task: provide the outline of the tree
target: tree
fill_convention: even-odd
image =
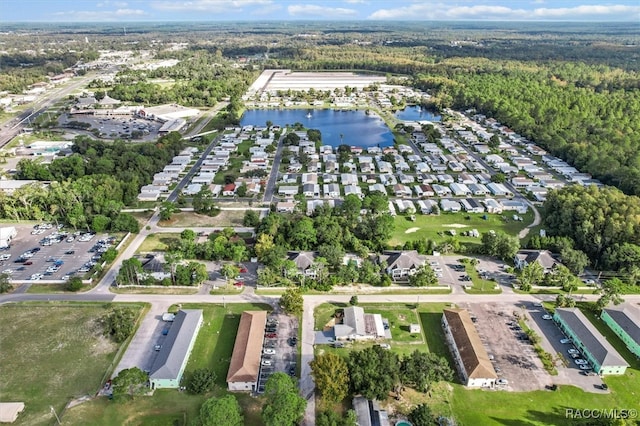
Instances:
[[[312,249],[316,242],[316,232],[313,221],[313,220],[305,216],[299,218],[294,222],[292,230],[290,234],[290,244],[295,248],[301,250],[307,250]]]
[[[195,370],[188,378],[186,382],[186,388],[190,393],[197,394],[202,394],[211,391],[215,385],[216,375],[214,371],[208,368],[201,368]]]
[[[581,275],[583,272],[585,267],[589,264],[589,260],[588,256],[584,252],[567,247],[562,250],[560,254],[562,259],[562,263],[575,275]]]
[[[349,388],[349,372],[346,361],[341,357],[331,352],[316,356],[310,364],[311,372],[320,395],[326,401],[332,403],[336,403],[343,400],[347,396]]]
[[[148,389],[146,385],[149,376],[143,371],[137,367],[133,367],[131,368],[122,370],[112,381],[113,396],[116,397],[128,395],[133,399],[137,396],[146,393]]]
[[[487,145],[488,145],[488,147],[495,150],[496,148],[497,150],[501,142],[499,136],[494,134],[490,138]]]
[[[103,325],[105,334],[113,337],[116,342],[120,343],[124,341],[133,333],[136,319],[136,313],[132,308],[119,307],[115,307],[102,316],[101,321]]]
[[[195,242],[196,238],[197,234],[196,236],[196,232],[190,229],[186,229],[181,232],[180,236],[181,240],[189,242]]]
[[[178,210],[177,206],[172,202],[168,201],[164,201],[161,205],[160,210],[160,219],[164,221],[170,220],[171,218]]]
[[[358,304],[358,297],[359,296],[355,295],[351,297],[349,303],[352,306],[357,306]]]
[[[602,282],[600,290],[602,293],[601,297],[596,302],[598,309],[602,309],[608,305],[612,302],[615,306],[625,301],[621,296],[621,294],[624,284],[619,278],[613,278]]]
[[[482,235],[482,252],[488,255],[498,257],[504,260],[512,260],[520,248],[519,238],[512,236],[510,236],[503,232],[490,231]]]
[[[9,280],[10,276],[9,275],[5,273],[1,273],[0,276],[0,294],[9,292],[12,288],[12,286]]]
[[[491,181],[497,183],[505,183],[507,179],[507,177],[505,174],[498,172],[491,176]]]
[[[317,413],[316,426],[357,426],[357,418],[354,410],[348,410],[345,417],[334,411],[326,410],[328,411],[322,411]]]
[[[569,296],[563,294],[559,294],[556,298],[555,305],[557,307],[575,307],[576,303],[575,299]]]
[[[403,383],[412,387],[420,392],[426,392],[432,383],[440,381],[449,381],[453,379],[454,374],[446,359],[431,352],[423,352],[416,350],[409,355],[403,357],[400,369],[401,378]]]
[[[294,315],[301,315],[303,308],[303,302],[304,302],[300,288],[296,287],[292,287],[287,289],[282,295],[280,299],[280,304],[286,313]]]
[[[139,275],[142,271],[142,265],[139,259],[133,258],[122,260],[122,264],[117,276],[116,277],[116,283],[119,285],[139,285]]]
[[[82,279],[78,277],[72,277],[66,282],[65,286],[65,290],[73,292],[79,291],[82,287],[83,286]]]
[[[243,182],[236,190],[236,193],[238,197],[245,197],[247,194],[247,187],[246,183]]]
[[[222,275],[227,279],[227,281],[236,277],[240,272],[240,268],[237,266],[231,263],[226,263],[222,266],[221,271]]]
[[[337,270],[342,265],[345,254],[343,247],[337,242],[335,240],[332,244],[328,243],[318,246],[318,252],[319,256],[325,258],[329,266],[335,270]]]
[[[229,394],[222,397],[216,398],[208,398],[203,404],[200,409],[200,421],[202,426],[240,426],[244,425],[244,419],[242,414],[242,410],[234,395]]]
[[[260,222],[259,216],[257,212],[254,210],[248,209],[250,210],[246,210],[243,219],[243,225],[246,227],[256,227]]]
[[[409,422],[415,426],[434,426],[439,424],[434,417],[430,408],[425,404],[420,404],[411,411],[408,417]]]
[[[306,405],[306,400],[299,395],[297,387],[293,379],[284,373],[277,372],[269,377],[265,384],[265,403],[262,410],[262,418],[266,426],[291,426],[298,423],[302,418]]]
[[[375,346],[358,351],[354,351],[350,353],[347,362],[351,386],[351,390],[356,394],[360,394],[369,399],[385,400],[389,392],[400,382],[400,365],[398,357],[395,353],[384,349],[379,346]]]
[[[413,274],[409,276],[409,285],[416,287],[422,287],[436,285],[438,284],[438,280],[432,268],[427,266],[422,266]]]

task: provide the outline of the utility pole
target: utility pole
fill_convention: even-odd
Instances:
[[[53,406],[50,406],[50,409],[51,411],[54,415],[57,421],[58,425],[61,425],[61,422]]]

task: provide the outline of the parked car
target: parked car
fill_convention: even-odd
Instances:
[[[261,365],[266,366],[271,366],[272,364],[271,360],[262,360]]]
[[[297,338],[296,337],[292,337],[288,339],[288,342],[290,346],[296,346],[297,342]]]
[[[579,354],[579,351],[578,350],[574,348],[571,348],[566,351],[570,354]]]
[[[588,365],[588,362],[586,360],[582,359],[575,359],[574,362],[575,364],[580,365]]]
[[[240,273],[247,273],[248,271],[246,267],[241,267],[240,269]]]
[[[239,288],[242,288],[244,286],[244,282],[240,281],[238,281],[234,283],[234,287],[235,286]]]
[[[591,370],[591,367],[589,365],[583,364],[579,364],[579,368],[582,370]]]
[[[499,379],[495,381],[496,385],[499,385],[504,386],[508,385],[508,380],[504,379]]]
[[[275,333],[267,333],[266,332],[265,337],[270,338],[277,338],[277,334]]]
[[[542,319],[545,320],[552,320],[552,316],[547,314],[546,314],[542,316]]]
[[[562,344],[566,344],[571,343],[571,340],[567,338],[564,338],[560,340],[561,345]]]
[[[263,350],[263,353],[267,355],[275,355],[276,353],[275,349],[269,348],[267,348]]]

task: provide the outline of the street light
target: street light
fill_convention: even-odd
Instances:
[[[50,410],[52,414],[54,414],[55,417],[57,421],[58,425],[61,425],[61,422],[53,406],[50,406]]]

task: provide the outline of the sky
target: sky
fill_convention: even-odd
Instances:
[[[616,21],[638,22],[640,30],[640,0],[536,0],[187,0],[0,0],[0,22],[128,22],[151,21],[253,21],[340,20],[364,21],[368,20],[455,21]]]

